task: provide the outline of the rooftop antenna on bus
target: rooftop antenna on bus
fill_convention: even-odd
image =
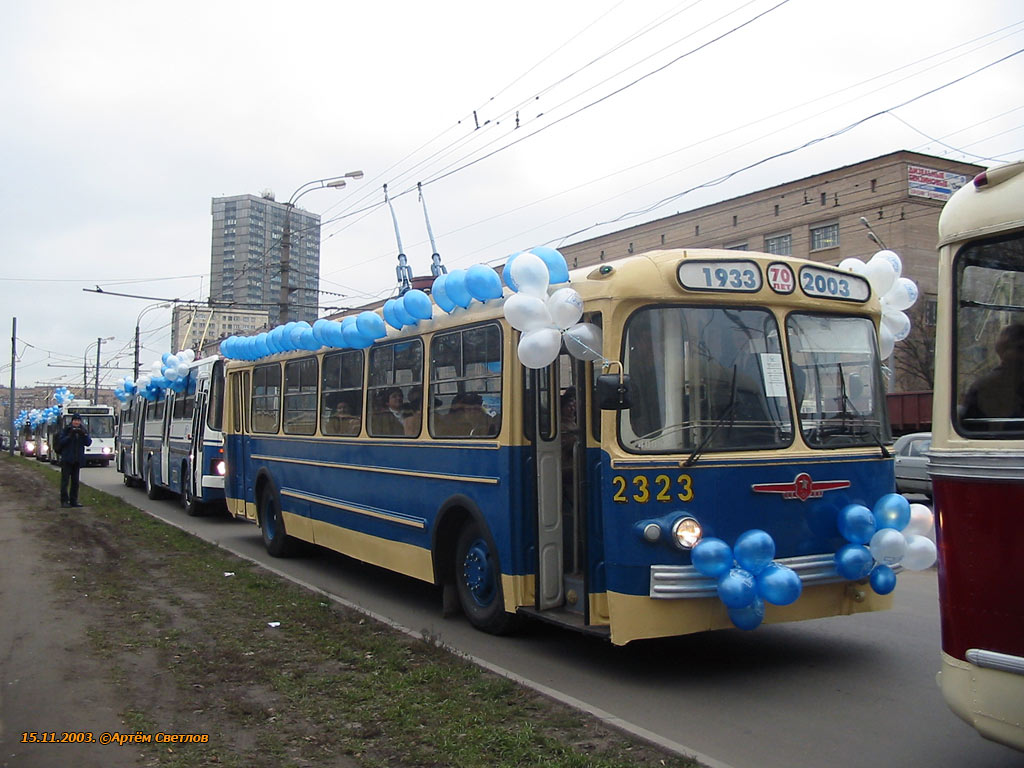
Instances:
[[[401,239],[397,217],[387,191],[387,184],[383,185],[385,200],[389,207],[393,221],[398,250],[398,265],[396,268],[396,273],[399,290],[399,295],[401,296],[411,289],[411,283],[412,271],[408,264],[407,257],[404,252]]]
[[[859,220],[868,230],[867,238],[883,249],[887,249],[887,247],[877,235],[873,231],[868,221],[865,217],[860,217]]]
[[[431,273],[435,278],[443,274],[447,274],[447,269],[442,263],[441,257],[437,250],[429,219],[426,203],[422,191],[422,183],[418,181],[417,186],[419,197],[422,204],[428,237],[431,245],[432,255]]]

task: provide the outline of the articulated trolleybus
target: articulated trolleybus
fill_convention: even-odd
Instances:
[[[989,170],[955,193],[943,209],[939,223],[939,304],[932,443],[929,458],[936,509],[942,644],[940,686],[950,707],[985,737],[1024,750],[1024,599],[1021,595],[1022,557],[1024,550],[1024,161]]]
[[[152,500],[169,494],[179,497],[187,514],[195,515],[208,506],[223,502],[225,465],[221,426],[223,402],[223,361],[216,357],[208,357],[190,363],[186,388],[181,392],[161,390],[159,396],[150,400],[137,394],[122,406],[116,463],[126,485],[142,485]]]
[[[836,571],[836,552],[846,543],[837,529],[837,513],[849,504],[871,506],[895,487],[877,341],[880,304],[864,277],[809,261],[750,252],[664,250],[574,271],[567,282],[579,293],[588,342],[564,346],[551,363],[527,368],[519,334],[508,322],[512,293],[447,314],[434,305],[432,317],[352,347],[287,352],[254,338],[256,354],[228,361],[225,413],[228,507],[233,514],[257,522],[271,554],[285,554],[297,538],[442,586],[446,609],[460,607],[473,626],[503,634],[524,614],[608,638],[615,643],[768,622],[784,622],[889,608],[892,596],[873,593],[866,577],[848,581]],[[713,579],[694,568],[690,552],[702,539],[714,537],[730,548],[749,532],[761,532],[763,564],[791,574],[789,596],[765,607],[759,597],[737,622]],[[753,587],[729,556],[739,592]]]

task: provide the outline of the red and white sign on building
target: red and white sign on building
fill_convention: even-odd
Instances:
[[[969,181],[968,177],[964,175],[912,165],[908,165],[908,179],[909,195],[945,201],[957,190]]]

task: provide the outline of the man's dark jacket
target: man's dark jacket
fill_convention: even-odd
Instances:
[[[76,430],[68,424],[61,432],[58,438],[57,447],[60,454],[62,464],[72,464],[85,465],[85,447],[91,445],[92,439],[82,428]]]

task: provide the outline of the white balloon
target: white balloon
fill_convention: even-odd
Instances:
[[[862,275],[866,267],[865,263],[859,259],[853,257],[849,257],[841,261],[838,266],[840,269]]]
[[[151,381],[151,377],[147,375],[143,375],[139,377],[135,385],[140,389],[144,389],[150,385]]]
[[[155,374],[157,376],[161,375],[161,370],[164,364],[160,361],[154,361],[151,365],[151,369]]]
[[[892,355],[895,343],[895,339],[892,333],[886,326],[882,325],[879,329],[879,348],[881,359],[886,360]]]
[[[888,250],[881,250],[873,255],[872,260],[877,259],[883,259],[889,262],[892,267],[896,280],[902,275],[902,262],[899,256],[894,251]]]
[[[178,356],[179,358],[187,363],[192,363],[195,359],[195,351],[190,348],[181,351]]]
[[[866,277],[877,295],[883,296],[892,288],[897,276],[893,269],[893,265],[886,259],[877,259],[873,258],[865,266],[864,276]]]
[[[515,329],[525,332],[550,326],[552,322],[545,300],[525,293],[517,293],[507,298],[503,307],[505,318]]]
[[[893,285],[882,297],[883,312],[890,310],[894,310],[901,311],[910,308],[917,300],[919,293],[917,285],[911,280],[907,278],[900,277]]]
[[[168,367],[164,374],[164,376],[167,380],[172,382],[178,380],[179,376],[177,372],[177,368],[172,368]]]
[[[907,541],[902,533],[891,528],[884,528],[877,531],[872,537],[869,544],[869,549],[876,562],[892,566],[900,563],[906,554],[907,546]]]
[[[180,361],[176,356],[170,355],[164,365],[168,368],[175,368],[179,365]]]
[[[529,252],[519,254],[511,264],[509,268],[511,278],[518,287],[520,292],[539,297],[546,297],[550,274],[546,264],[541,258]]]
[[[898,342],[903,340],[909,335],[912,326],[909,318],[903,311],[891,310],[883,314],[882,319],[882,325],[892,333],[895,341]]]
[[[908,570],[917,571],[926,569],[935,563],[937,556],[936,544],[930,539],[922,535],[912,534],[905,536],[906,550],[900,564]]]
[[[577,291],[570,287],[566,287],[557,290],[548,298],[546,303],[550,316],[556,327],[565,330],[579,321],[583,311],[583,301]]]
[[[561,331],[551,328],[540,328],[523,334],[518,345],[518,354],[521,362],[526,368],[536,369],[545,367],[553,362],[558,356],[561,346]]]
[[[917,535],[927,535],[932,529],[934,521],[932,511],[925,505],[918,503],[914,503],[910,505],[911,518],[909,522],[903,530],[904,536]]]
[[[566,347],[570,354],[576,358],[591,362],[603,359],[603,336],[601,327],[591,323],[580,323],[567,329],[563,335]]]
[[[179,378],[183,378],[188,375],[189,371],[188,363],[182,362],[175,369]]]

